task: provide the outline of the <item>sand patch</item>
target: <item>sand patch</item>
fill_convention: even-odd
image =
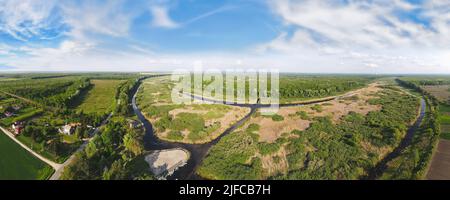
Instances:
[[[155,151],[145,157],[145,161],[149,164],[150,168],[150,169],[155,175],[156,176],[160,176],[164,174],[169,175],[173,173],[176,169],[182,166],[187,162],[189,158],[189,154],[186,150],[182,149],[168,149],[170,150],[165,150]]]

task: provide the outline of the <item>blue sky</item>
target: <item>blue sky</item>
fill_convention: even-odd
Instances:
[[[181,68],[190,69],[199,62],[206,68],[265,68],[291,72],[358,73],[450,73],[450,2],[435,0],[324,0],[193,0],[119,0],[115,1],[97,0],[69,0],[65,1],[47,0],[0,0],[0,71],[153,71],[172,70]]]

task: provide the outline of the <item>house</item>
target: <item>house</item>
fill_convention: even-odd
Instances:
[[[75,131],[76,127],[81,125],[81,123],[69,123],[71,124],[67,124],[63,126],[59,129],[58,130],[61,134],[70,135],[72,135]]]
[[[22,131],[24,129],[24,125],[23,122],[14,122],[12,125],[12,129],[14,130],[14,134],[17,135],[19,135]]]

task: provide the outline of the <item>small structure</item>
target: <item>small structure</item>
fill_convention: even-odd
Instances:
[[[4,113],[6,117],[10,117],[14,115],[14,113],[7,111]]]
[[[129,127],[135,129],[140,127],[141,125],[141,123],[135,120],[128,119]]]
[[[21,109],[21,106],[17,105],[16,105],[11,108],[15,111],[17,111]]]
[[[12,124],[12,128],[14,131],[14,133],[16,136],[20,134],[22,131],[24,127],[24,126],[23,122],[15,122]]]
[[[69,123],[71,124],[67,124],[63,126],[59,129],[58,130],[61,134],[70,135],[72,135],[75,131],[76,127],[81,125],[81,123]]]

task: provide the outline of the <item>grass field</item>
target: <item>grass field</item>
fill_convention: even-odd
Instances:
[[[115,95],[117,86],[123,81],[119,80],[91,80],[92,85],[93,85],[92,89],[88,91],[84,96],[83,94],[82,103],[76,109],[81,111],[81,110],[85,113],[105,113],[109,111],[114,108],[115,104]]]
[[[24,179],[29,180],[42,179],[46,179],[53,173],[53,169],[49,166],[44,163],[33,156],[25,150],[15,143],[3,133],[0,133],[0,180],[18,180],[16,179],[22,180]]]

